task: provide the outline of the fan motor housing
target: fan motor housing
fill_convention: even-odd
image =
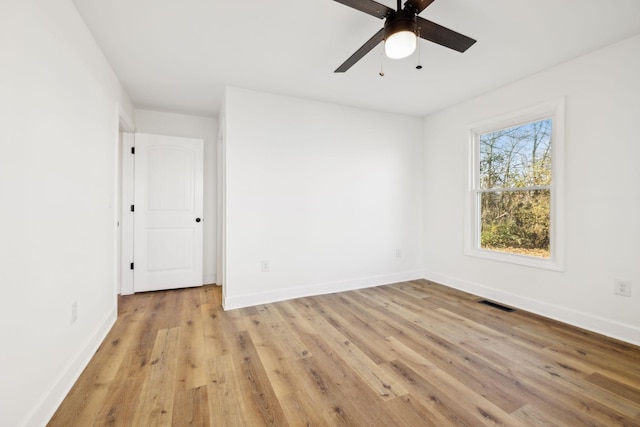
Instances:
[[[385,40],[391,35],[401,31],[410,31],[416,34],[417,24],[416,14],[410,10],[398,10],[389,14],[385,21],[384,28],[384,38]]]

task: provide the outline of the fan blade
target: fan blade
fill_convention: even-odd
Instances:
[[[419,14],[421,12],[432,3],[436,0],[407,0],[404,5],[404,9],[410,8],[415,11],[416,14]]]
[[[419,36],[424,39],[441,45],[448,48],[461,52],[465,51],[477,41],[475,40],[435,23],[419,17],[417,17],[418,28]]]
[[[385,18],[389,14],[394,10],[386,6],[378,3],[372,0],[334,0],[337,2],[353,8],[381,19]]]
[[[361,59],[377,45],[384,39],[384,28],[380,30],[372,37],[350,57],[339,67],[333,73],[341,73],[346,71],[350,68]]]

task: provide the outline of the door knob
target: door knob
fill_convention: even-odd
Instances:
[[[201,218],[196,218],[196,220],[195,221],[199,223],[200,221],[201,223]]]

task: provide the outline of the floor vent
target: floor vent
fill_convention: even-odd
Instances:
[[[494,302],[486,300],[480,300],[479,303],[507,312],[511,312],[515,311],[514,309]]]

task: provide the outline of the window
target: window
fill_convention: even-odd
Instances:
[[[497,260],[558,270],[562,269],[562,216],[561,195],[562,189],[563,101],[556,101],[477,125],[471,129],[469,154],[470,164],[469,194],[467,206],[466,254]]]

